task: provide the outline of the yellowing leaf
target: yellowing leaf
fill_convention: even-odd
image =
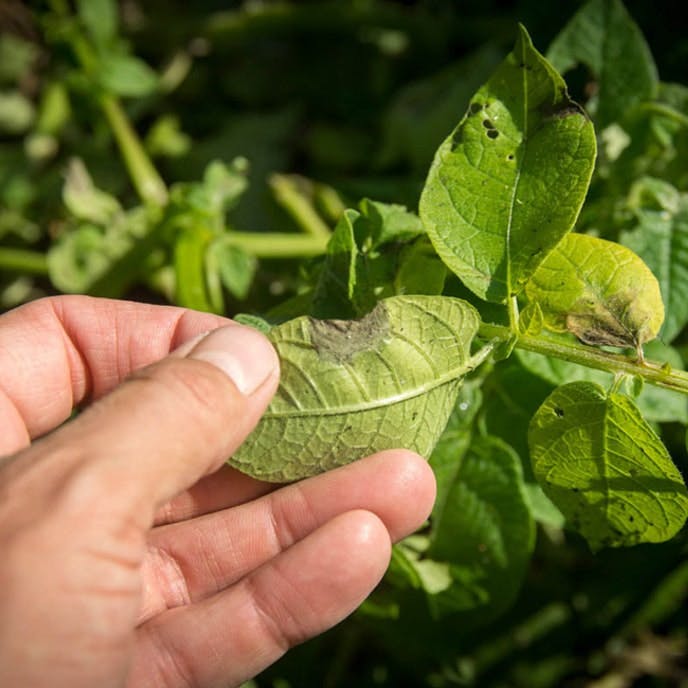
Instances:
[[[664,308],[657,280],[640,258],[629,249],[613,242],[582,234],[570,234],[546,258],[528,283],[525,292],[529,302],[538,304],[544,316],[544,326],[556,331],[568,331],[587,344],[640,348],[642,344],[656,337],[664,318]]]
[[[268,335],[278,351],[281,362],[281,379],[277,393],[258,426],[231,460],[232,465],[257,478],[274,481],[296,480],[345,464],[385,448],[407,447],[427,457],[434,447],[454,406],[463,377],[481,360],[481,352],[471,357],[470,346],[479,324],[478,314],[471,305],[459,299],[435,296],[398,296],[381,301],[373,311],[360,320],[318,320],[308,317],[300,317],[272,328]]]

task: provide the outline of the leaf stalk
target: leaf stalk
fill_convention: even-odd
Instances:
[[[688,395],[688,372],[674,370],[662,363],[646,360],[641,362],[623,355],[572,342],[567,342],[543,335],[520,334],[517,338],[515,347],[605,371],[613,374],[620,373],[641,377],[646,383],[683,393]],[[513,331],[508,327],[484,322],[480,327],[479,334],[483,339],[505,341],[513,337]]]

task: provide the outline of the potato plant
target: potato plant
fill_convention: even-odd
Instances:
[[[332,174],[300,176],[269,166],[260,180],[254,170],[279,147],[277,131],[295,131],[293,111],[235,121],[230,156],[219,156],[225,132],[204,152],[202,173],[192,179],[183,172],[195,144],[176,116],[155,109],[189,78],[190,52],[177,52],[163,70],[154,70],[125,39],[121,8],[109,0],[52,1],[36,15],[55,64],[32,101],[22,90],[34,58],[31,42],[0,38],[6,88],[0,94],[0,129],[23,142],[0,165],[4,185],[0,194],[0,297],[3,309],[50,291],[160,300],[227,315],[265,331],[281,355],[281,387],[261,423],[229,463],[256,478],[277,482],[298,480],[387,448],[406,446],[428,457],[438,479],[438,499],[425,529],[396,546],[386,579],[339,634],[313,643],[258,680],[257,685],[396,685],[409,674],[417,685],[552,686],[583,672],[626,676],[610,655],[595,651],[600,635],[632,644],[645,632],[673,619],[688,597],[686,562],[688,375],[684,370],[688,314],[688,86],[662,82],[643,34],[620,0],[592,0],[580,6],[543,55],[520,23],[511,53],[487,45],[439,77],[404,88],[385,114],[384,134],[373,172],[407,161],[409,185],[379,184],[372,175],[353,185]],[[203,29],[208,40],[322,25],[297,4],[210,16]],[[399,36],[413,31],[404,12],[378,2],[365,9],[320,2],[336,25],[367,26],[382,52],[400,50]],[[320,127],[313,158],[352,169],[369,155],[360,131]],[[582,628],[590,639],[585,661],[562,649]],[[686,624],[673,623],[675,647],[688,649]],[[93,122],[93,142],[77,139],[82,118]],[[573,98],[565,80],[568,74],[587,83]],[[122,163],[103,152],[101,142],[116,144]],[[365,656],[362,640],[374,643],[382,660]],[[250,100],[253,82],[229,85]],[[32,175],[43,185],[38,199],[31,196]],[[556,652],[542,650],[544,637],[555,638]],[[394,28],[377,36],[371,28],[387,22]],[[594,571],[576,587],[577,570]],[[356,675],[354,654],[366,668]],[[51,217],[48,236],[38,226]]]

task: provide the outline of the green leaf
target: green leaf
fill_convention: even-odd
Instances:
[[[363,248],[368,250],[393,241],[404,242],[415,238],[425,233],[423,226],[418,216],[408,211],[405,206],[394,204],[389,204],[373,201],[369,199],[363,199],[359,206],[361,214],[367,223],[360,223],[357,238],[359,245]]]
[[[25,132],[33,123],[35,116],[35,109],[33,103],[18,90],[5,91],[7,92],[0,91],[0,132],[12,135],[17,135]]]
[[[138,207],[117,215],[105,228],[86,223],[64,233],[51,247],[48,253],[48,268],[51,281],[61,291],[69,293],[86,293],[96,296],[121,297],[128,287],[148,270],[150,258],[161,243],[160,228],[155,212],[142,207]]]
[[[480,411],[479,423],[485,433],[499,438],[515,449],[524,462],[523,466],[528,480],[532,480],[530,464],[527,460],[528,454],[527,427],[531,418],[539,406],[552,391],[553,386],[541,376],[534,375],[523,367],[515,355],[494,367],[485,380],[483,388],[484,403]]]
[[[99,77],[100,83],[105,90],[118,96],[131,97],[140,97],[150,95],[158,88],[158,76],[146,63],[139,59],[125,54],[114,52],[108,52],[102,56]]]
[[[8,31],[4,31],[0,36],[0,84],[18,84],[40,52],[39,46]]]
[[[328,243],[326,256],[314,294],[312,310],[313,315],[321,318],[325,317],[352,318],[362,315],[370,310],[376,303],[376,299],[371,281],[367,279],[367,266],[368,258],[360,251],[356,236],[356,227],[367,222],[357,211],[348,209],[342,215]]]
[[[439,259],[427,238],[423,237],[402,249],[399,258],[398,268],[394,280],[394,289],[397,294],[426,294],[430,295],[441,294],[443,290],[447,273],[446,267]]]
[[[658,82],[657,70],[649,48],[639,28],[628,13],[621,0],[591,0],[580,9],[551,44],[546,56],[562,74],[581,63],[590,69],[598,87],[596,120],[604,127],[613,122],[622,120],[626,114],[642,101],[652,98],[656,93]]]
[[[268,334],[281,359],[281,377],[278,391],[258,426],[230,461],[233,466],[257,478],[273,481],[295,480],[345,464],[385,448],[406,447],[428,457],[451,414],[464,375],[475,367],[485,353],[470,356],[470,346],[479,324],[478,312],[466,302],[448,297],[398,296],[381,301],[371,313],[358,321],[332,321],[301,317],[273,328]]]
[[[77,0],[77,6],[78,14],[91,37],[100,50],[104,49],[113,42],[117,35],[119,21],[117,3],[113,0]]]
[[[511,448],[496,438],[482,437],[473,440],[464,458],[456,480],[444,503],[442,511],[434,514],[432,537],[426,557],[449,564],[453,585],[430,599],[431,607],[439,614],[458,611],[471,612],[471,619],[484,623],[508,607],[515,598],[523,580],[534,544],[535,531],[525,492],[520,460]]]
[[[269,321],[257,315],[245,313],[239,313],[232,317],[234,321],[240,324],[252,327],[264,334],[267,334],[273,326]]]
[[[222,284],[235,298],[242,300],[246,298],[252,283],[257,267],[257,260],[240,248],[220,239],[210,245],[209,252],[212,256],[213,264],[217,266]]]
[[[489,76],[504,56],[493,44],[486,44],[474,53],[444,68],[438,73],[404,86],[392,102],[384,118],[383,139],[379,157],[380,165],[386,168],[407,164],[414,170],[422,174],[426,172],[434,154],[445,133],[455,126],[457,112],[461,112],[472,95]]]
[[[652,273],[639,257],[624,246],[589,235],[571,234],[565,238],[546,258],[526,286],[526,295],[529,301],[539,305],[544,317],[544,326],[555,331],[568,331],[587,344],[635,347],[641,353],[642,344],[656,337],[664,318],[664,308],[658,282]]]
[[[69,163],[65,183],[62,194],[63,201],[72,215],[81,220],[104,226],[112,222],[115,217],[122,212],[122,208],[115,197],[97,188],[83,162],[77,158],[73,158]]]
[[[657,278],[666,310],[666,318],[659,335],[669,343],[678,335],[688,322],[688,195],[678,193],[674,187],[662,180],[645,178],[637,182],[631,190],[631,201],[636,219],[636,225],[620,234],[620,242],[638,254]]]
[[[473,426],[476,415],[482,405],[482,396],[478,380],[462,385],[456,403],[443,432],[429,459],[432,468],[436,478],[437,490],[433,514],[439,514],[443,510],[446,499],[456,480],[465,453],[469,446],[473,432]]]
[[[532,419],[529,430],[530,453],[534,472],[544,491],[566,516],[568,524],[584,536],[593,550],[608,546],[623,546],[646,542],[662,542],[674,536],[681,528],[688,514],[688,493],[682,478],[661,441],[643,418],[634,402],[627,396],[613,392],[608,394],[598,385],[586,382],[574,382],[558,388],[550,395]]]
[[[525,283],[546,255],[573,226],[585,196],[592,172],[596,149],[593,127],[583,110],[569,99],[564,81],[534,48],[526,31],[521,27],[515,48],[490,79],[475,95],[464,118],[437,151],[420,200],[420,216],[440,257],[476,295],[491,302],[504,302],[521,291]]]

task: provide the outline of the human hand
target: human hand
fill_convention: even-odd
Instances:
[[[418,527],[430,512],[436,487],[427,463],[409,452],[390,451],[281,489],[247,478],[223,464],[255,425],[278,384],[278,364],[273,349],[262,335],[218,317],[174,308],[77,297],[59,297],[30,303],[0,317],[0,456],[0,526],[0,686],[9,688],[121,686],[204,687],[237,685],[262,670],[295,644],[326,630],[351,612],[377,584],[389,561],[390,543]],[[97,400],[73,420],[50,432],[69,418],[74,406]]]

